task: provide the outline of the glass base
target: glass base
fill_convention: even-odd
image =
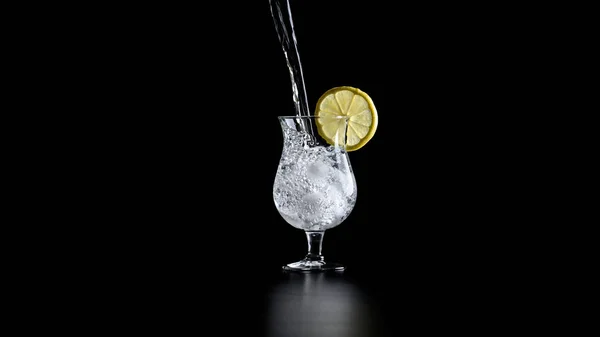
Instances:
[[[345,270],[345,266],[339,263],[332,262],[318,261],[313,261],[306,259],[300,261],[288,264],[282,267],[283,271],[300,272],[313,272],[336,271],[341,271]]]

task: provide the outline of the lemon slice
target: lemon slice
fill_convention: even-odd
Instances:
[[[346,86],[341,86],[328,89],[319,99],[316,106],[315,115],[320,117],[317,123],[317,128],[320,135],[331,144],[336,144],[343,140],[345,123],[340,118],[340,116],[348,116],[348,123],[346,131],[346,152],[354,151],[363,147],[373,136],[377,128],[378,120],[377,112],[373,102],[369,95],[357,88]]]

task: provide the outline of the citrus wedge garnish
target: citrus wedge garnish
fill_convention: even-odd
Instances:
[[[373,136],[377,128],[378,120],[377,112],[373,102],[369,95],[357,88],[346,86],[342,86],[332,88],[325,92],[319,99],[316,106],[315,115],[320,117],[317,123],[317,128],[320,135],[330,144],[335,144],[339,143],[343,140],[345,124],[342,115],[348,118],[347,127],[345,131],[346,141],[346,152],[354,151],[363,147]]]

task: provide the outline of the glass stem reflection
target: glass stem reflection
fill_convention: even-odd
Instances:
[[[319,261],[321,262],[325,260],[322,254],[322,246],[324,231],[306,231],[306,233],[308,244],[308,252],[305,259],[309,261]]]

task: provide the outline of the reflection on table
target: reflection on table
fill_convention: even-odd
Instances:
[[[381,328],[381,322],[375,322],[378,318],[375,310],[368,300],[368,296],[363,292],[357,284],[344,277],[343,273],[330,272],[332,273],[284,273],[281,281],[272,288],[269,295],[267,318],[267,336],[278,337],[294,336],[329,337],[349,337],[382,336],[377,330]]]

